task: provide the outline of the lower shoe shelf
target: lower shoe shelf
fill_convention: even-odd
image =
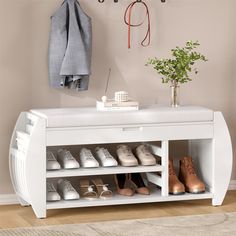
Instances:
[[[82,198],[78,200],[74,200],[68,201],[63,200],[56,202],[47,202],[46,208],[49,209],[76,208],[79,207],[106,206],[104,205],[119,205],[128,204],[145,203],[158,202],[173,201],[188,200],[209,199],[213,198],[213,194],[209,192],[207,192],[199,194],[194,194],[186,193],[181,195],[177,195],[161,196],[161,192],[160,189],[155,188],[151,190],[151,194],[147,196],[147,195],[134,194],[136,195],[129,197],[124,196],[114,193],[113,197],[110,199],[101,199],[89,200]]]

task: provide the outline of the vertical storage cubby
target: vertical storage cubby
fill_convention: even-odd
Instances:
[[[186,140],[170,141],[169,150],[169,158],[173,159],[176,174],[179,175],[179,173],[180,159],[184,157],[192,157],[194,168],[195,171],[197,175],[204,183],[206,187],[206,191],[205,195],[210,194],[212,193],[213,179],[213,168],[214,164],[213,155],[213,143],[212,139],[192,139],[190,140]],[[200,195],[196,194],[195,194],[197,198]]]

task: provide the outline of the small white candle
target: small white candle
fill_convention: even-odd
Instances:
[[[102,100],[103,103],[107,102],[107,96],[102,96],[101,100]]]

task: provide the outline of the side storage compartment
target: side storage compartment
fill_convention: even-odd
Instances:
[[[32,205],[33,209],[38,218],[42,218],[46,217],[46,152],[45,129],[45,120],[26,112],[22,112],[18,118],[12,136],[10,144],[9,157],[9,164],[10,174],[14,189],[18,197],[19,201],[23,206],[28,205]]]
[[[178,196],[171,194],[168,196],[171,198],[177,197],[181,200],[202,199],[213,198],[213,174],[214,168],[213,145],[213,139],[192,139],[190,140],[186,140],[170,141],[169,159],[173,160],[174,170],[177,176],[180,181],[185,187],[185,193]],[[202,188],[200,183],[203,183]],[[205,187],[205,192],[204,189],[204,185]]]

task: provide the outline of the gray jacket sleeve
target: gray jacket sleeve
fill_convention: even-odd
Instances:
[[[59,10],[51,17],[51,29],[49,47],[49,76],[50,86],[54,88],[59,88],[64,87],[75,88],[78,90],[88,90],[89,76],[91,73],[91,59],[92,37],[92,31],[91,18],[85,14],[76,0],[65,0]]]

